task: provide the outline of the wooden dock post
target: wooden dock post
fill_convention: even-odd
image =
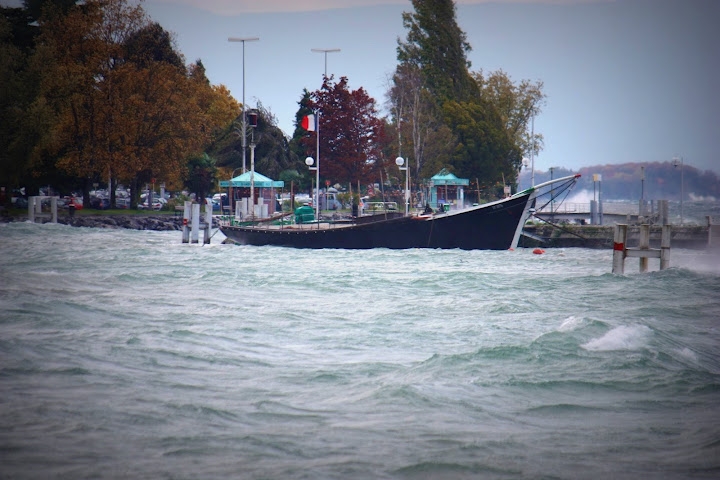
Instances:
[[[204,219],[201,218],[200,211],[200,204],[195,204],[189,201],[185,201],[184,206],[182,234],[182,243],[199,243],[199,230],[203,228],[203,244],[209,244],[211,236],[209,231],[212,227],[212,205],[208,203],[205,204],[205,211]]]
[[[671,233],[671,226],[668,224],[664,224],[662,227],[661,245],[660,260],[660,271],[670,267],[670,255]]]
[[[617,274],[624,274],[624,260],[628,257],[637,257],[640,261],[639,269],[641,273],[647,272],[648,266],[648,258],[660,258],[660,270],[664,270],[670,266],[671,225],[662,225],[661,249],[649,248],[649,224],[644,224],[640,226],[640,230],[639,247],[631,248],[627,248],[627,225],[617,224],[615,227],[613,254],[613,260],[612,273]]]
[[[614,237],[613,256],[612,273],[622,275],[624,272],[624,264],[628,225],[624,224],[616,224],[615,228]]]
[[[182,238],[182,243],[189,243],[190,239],[190,225],[189,225],[191,217],[191,210],[192,202],[186,200],[184,203],[183,217]]]
[[[211,239],[210,231],[212,227],[212,204],[206,201],[205,208],[205,220],[203,223],[203,244],[210,244],[210,237]]]
[[[38,220],[42,222],[42,218],[50,218],[51,223],[57,223],[58,220],[57,209],[58,196],[30,196],[28,199],[28,222],[34,223]],[[50,213],[48,214],[42,212],[42,200],[50,197]]]
[[[716,248],[720,246],[720,224],[713,224],[713,220],[712,216],[706,216],[707,220],[708,234],[707,242],[707,246]]]
[[[650,238],[649,229],[649,224],[641,224],[640,227],[639,250],[644,251],[649,250],[649,242]],[[639,257],[639,271],[643,273],[647,272],[648,266],[648,255],[644,255]]]
[[[191,227],[191,243],[198,243],[199,237],[200,213],[200,204],[192,204]]]

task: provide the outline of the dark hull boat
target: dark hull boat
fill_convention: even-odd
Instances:
[[[359,218],[349,222],[325,222],[284,225],[261,224],[247,225],[221,225],[221,231],[232,242],[242,245],[264,246],[268,245],[298,248],[325,248],[358,249],[382,248],[399,249],[420,248],[481,250],[503,250],[516,247],[524,225],[530,215],[537,197],[545,186],[559,184],[573,184],[580,175],[576,175],[547,182],[501,200],[461,210],[424,215],[394,216],[379,214]]]

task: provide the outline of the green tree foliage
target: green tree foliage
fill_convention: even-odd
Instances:
[[[481,90],[481,98],[494,106],[498,113],[506,131],[524,155],[529,156],[532,150],[535,156],[543,149],[543,135],[538,133],[532,133],[532,139],[530,124],[533,116],[539,115],[544,104],[546,97],[542,90],[544,84],[539,81],[534,83],[528,80],[523,80],[516,84],[512,80],[504,71],[500,70],[486,74],[481,70],[471,74]]]
[[[459,141],[453,160],[454,167],[468,178],[481,179],[491,183],[510,179],[515,180],[516,173],[520,167],[522,158],[520,150],[515,145],[502,125],[495,109],[481,102],[447,102],[444,107],[445,115],[448,120],[450,128],[456,133]]]
[[[246,168],[250,169],[251,144],[255,145],[254,154],[256,171],[274,179],[278,179],[281,172],[289,168],[295,168],[297,163],[297,157],[290,148],[289,141],[277,125],[277,121],[270,111],[266,109],[259,103],[251,112],[257,114],[257,126],[253,127],[248,125],[247,140]],[[217,165],[225,170],[227,178],[236,170],[242,167],[242,119],[241,115],[218,135],[207,151],[217,159]]]
[[[331,77],[325,77],[321,88],[311,94],[311,101],[306,106],[320,115],[319,127],[320,155],[320,177],[333,183],[363,184],[380,180],[380,172],[385,166],[386,160],[382,152],[383,143],[385,139],[384,124],[379,118],[374,99],[370,97],[364,89],[350,90],[347,77],[342,77],[335,83]],[[307,132],[302,141],[308,155],[315,157],[316,132]]]
[[[207,197],[209,193],[213,191],[216,183],[217,169],[214,160],[205,153],[197,155],[192,155],[187,163],[187,170],[184,184],[189,191],[196,193],[196,198],[203,199]]]
[[[472,50],[466,39],[466,35],[458,26],[456,20],[456,8],[453,0],[412,0],[414,13],[403,12],[403,25],[408,30],[406,42],[399,41],[397,56],[400,63],[413,65],[419,68],[425,78],[426,88],[442,103],[449,100],[468,101],[476,96],[477,89],[469,74],[470,63],[467,59],[467,53]]]
[[[454,2],[450,0],[413,0],[414,13],[403,13],[404,24],[408,31],[406,41],[398,41],[398,64],[388,96],[395,131],[398,136],[398,150],[411,151],[414,157],[416,176],[430,177],[443,168],[481,184],[489,185],[515,182],[522,163],[522,154],[534,148],[536,153],[542,145],[542,135],[536,135],[531,139],[527,132],[528,121],[539,113],[544,96],[541,83],[522,82],[516,86],[502,70],[484,77],[483,72],[471,73],[466,55],[471,50],[465,35],[456,24]]]
[[[25,165],[22,159],[24,155],[23,143],[19,141],[20,128],[27,106],[30,102],[30,91],[24,86],[27,78],[24,71],[25,61],[25,56],[20,48],[13,44],[13,32],[12,23],[4,16],[0,16],[0,180],[0,184],[4,186],[16,184],[23,173]]]

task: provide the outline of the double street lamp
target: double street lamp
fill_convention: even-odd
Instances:
[[[247,127],[245,95],[245,42],[259,41],[259,37],[229,37],[228,42],[241,42],[243,46],[242,49],[242,170],[244,174],[246,170],[246,131]]]
[[[326,49],[322,49],[314,48],[310,51],[317,53],[324,53],[325,61],[325,63],[324,76],[327,77],[327,55],[328,53],[339,52],[342,50],[338,48]]]

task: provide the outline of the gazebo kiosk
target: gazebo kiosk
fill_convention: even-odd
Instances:
[[[429,188],[429,203],[431,207],[437,209],[441,205],[449,205],[454,209],[463,208],[464,204],[464,187],[469,185],[469,179],[461,179],[444,169],[430,179]]]
[[[274,181],[267,177],[257,172],[248,171],[227,181],[222,181],[219,183],[220,187],[228,188],[228,196],[231,200],[230,205],[235,205],[235,214],[236,218],[242,218],[252,214],[257,218],[266,218],[276,212],[276,200],[277,196],[276,189],[280,189],[285,186],[283,181]],[[251,186],[254,191],[255,205],[251,212],[250,208]]]

